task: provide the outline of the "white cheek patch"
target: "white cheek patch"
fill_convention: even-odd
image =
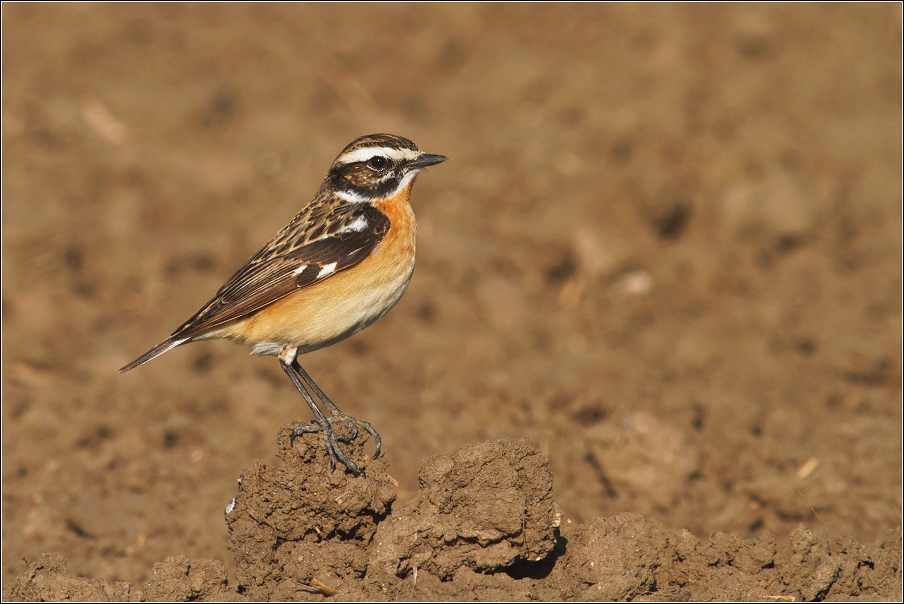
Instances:
[[[340,199],[349,203],[362,203],[372,201],[371,198],[362,196],[356,193],[349,191],[337,191],[333,194]]]
[[[303,265],[293,271],[293,275],[298,275],[302,273],[307,267],[307,265]]]
[[[387,147],[370,147],[358,149],[342,155],[336,161],[336,163],[347,164],[357,162],[364,162],[376,156],[382,156],[394,161],[409,160],[413,160],[420,156],[420,152],[408,149],[398,149]]]
[[[338,262],[334,262],[323,266],[315,279],[320,279],[334,272]]]

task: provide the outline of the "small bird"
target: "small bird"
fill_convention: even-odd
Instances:
[[[314,421],[293,428],[291,440],[305,433],[322,432],[332,469],[338,460],[357,476],[362,469],[347,457],[338,443],[350,443],[359,434],[359,426],[373,436],[376,447],[374,458],[380,455],[381,438],[370,424],[342,413],[299,364],[298,356],[337,343],[370,325],[394,307],[409,284],[415,263],[416,222],[409,200],[416,176],[422,169],[446,161],[445,156],[421,152],[412,141],[396,135],[374,134],[355,139],[338,155],[314,198],[295,217],[221,286],[214,297],[168,338],[119,370],[123,374],[174,348],[193,341],[224,338],[251,346],[251,354],[275,356],[314,414]],[[346,425],[351,435],[337,435],[332,428],[337,422]],[[314,400],[315,395],[331,415],[328,418]]]

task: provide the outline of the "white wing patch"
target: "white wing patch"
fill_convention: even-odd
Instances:
[[[323,266],[315,279],[320,279],[334,272],[338,262],[334,262]]]
[[[397,161],[404,160],[413,160],[420,156],[420,152],[408,149],[399,149],[388,147],[368,147],[355,150],[340,156],[335,162],[345,164],[366,161],[376,156],[383,156],[389,159]]]
[[[302,273],[307,267],[307,265],[302,265],[294,271],[293,270],[293,275],[298,275]]]
[[[360,216],[349,224],[343,229],[339,231],[339,233],[349,231],[362,232],[368,225],[367,221],[364,216]]]

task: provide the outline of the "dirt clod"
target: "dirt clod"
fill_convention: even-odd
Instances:
[[[653,590],[656,582],[653,572],[661,565],[660,557],[665,541],[665,534],[662,527],[637,514],[626,513],[607,519],[594,519],[578,530],[569,565],[578,579],[589,586],[579,597],[586,600],[599,601],[628,600]]]
[[[535,445],[526,439],[506,439],[462,448],[457,454],[439,456],[426,460],[419,474],[419,496],[390,521],[381,525],[375,539],[374,563],[378,575],[405,577],[418,568],[447,580],[462,568],[491,573],[520,561],[540,561],[549,554],[555,546],[560,514],[551,497],[553,478],[546,459]]]
[[[98,579],[74,578],[69,575],[66,557],[59,554],[43,554],[39,561],[30,563],[25,571],[3,586],[3,601],[121,601],[136,602],[144,600],[143,594],[128,583],[114,582]]]
[[[219,600],[227,596],[227,570],[221,561],[201,559],[191,561],[184,556],[166,558],[163,562],[159,562],[154,565],[152,577],[145,586],[145,598],[151,601],[178,601]]]
[[[364,551],[377,529],[377,525],[388,513],[395,498],[383,459],[367,459],[361,439],[342,447],[366,472],[355,477],[340,465],[332,471],[321,434],[308,434],[291,442],[290,436],[294,423],[283,427],[278,438],[280,465],[272,468],[257,460],[242,474],[234,504],[225,516],[231,534],[230,547],[236,557],[236,579],[240,588],[254,599],[271,598],[281,582],[288,581],[306,588],[314,578],[333,587],[340,586],[349,578],[361,578],[366,568]]]

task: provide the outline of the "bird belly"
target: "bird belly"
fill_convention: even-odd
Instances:
[[[329,288],[313,287],[296,292],[260,311],[248,319],[236,336],[227,336],[251,345],[255,354],[276,355],[287,345],[298,347],[300,354],[328,346],[344,339],[367,327],[388,312],[399,300],[410,282],[412,271],[408,270],[396,275],[384,275],[387,279],[381,282],[371,279],[341,279],[352,272],[341,273],[332,278],[333,282]]]
[[[415,232],[413,214],[407,204],[402,208],[381,208],[393,221],[393,226],[371,255],[355,266],[308,287],[296,291],[249,316],[217,330],[215,337],[226,337],[252,346],[252,354],[276,355],[286,346],[297,346],[301,354],[325,347],[347,338],[368,326],[388,312],[399,300],[409,284],[413,272],[415,257]],[[394,217],[390,210],[397,210]]]

